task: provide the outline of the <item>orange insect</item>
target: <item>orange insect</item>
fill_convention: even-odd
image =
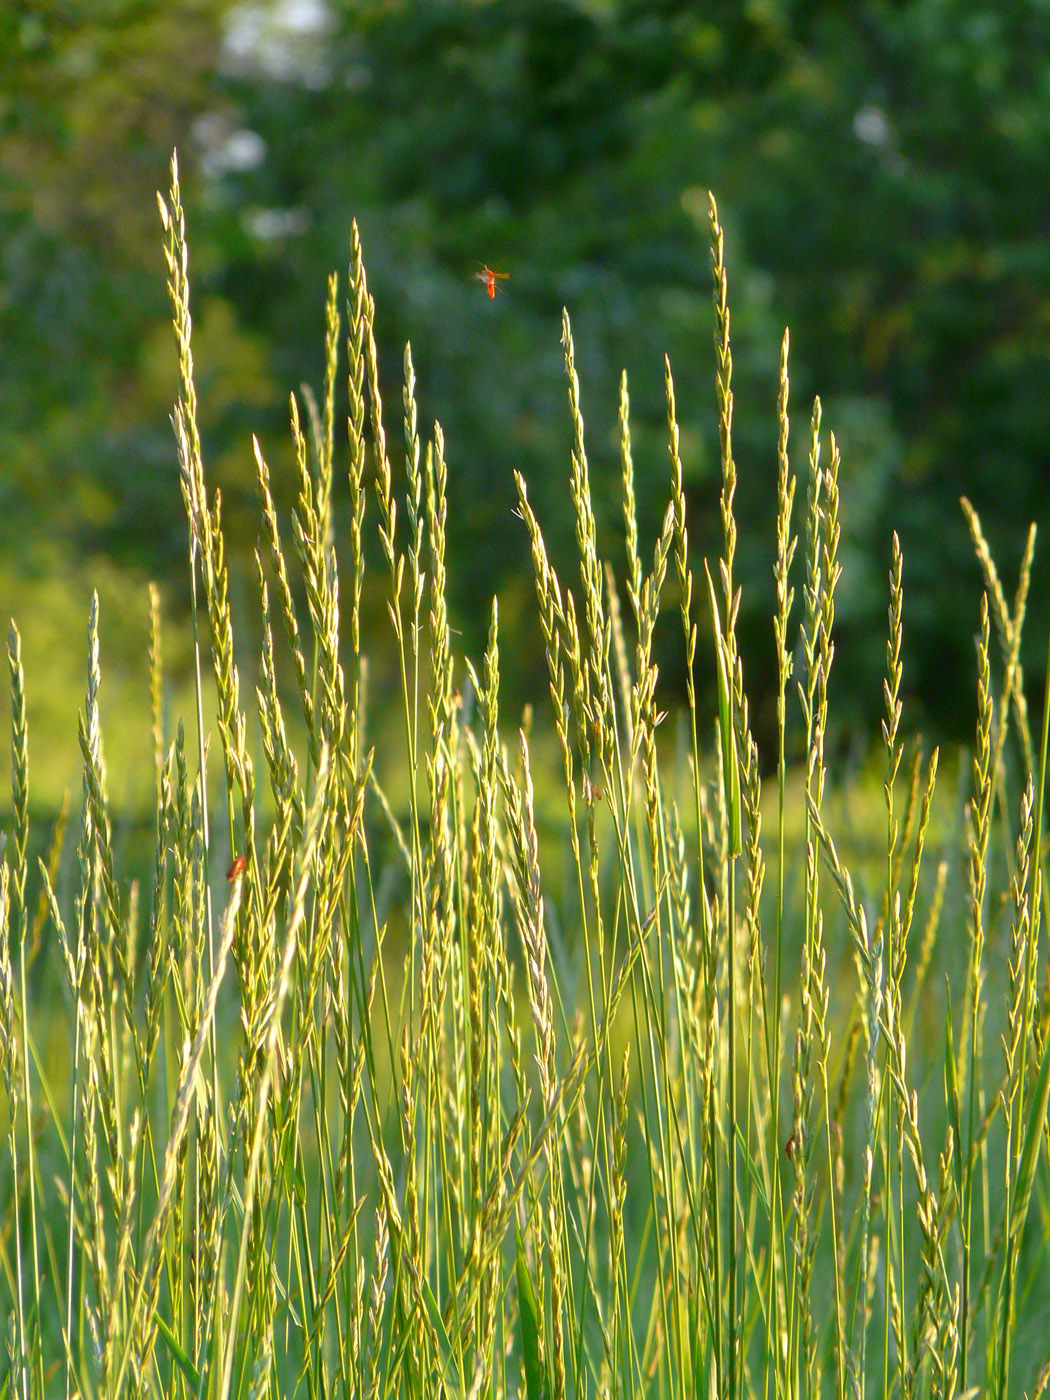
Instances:
[[[227,873],[227,880],[231,882],[242,875],[247,866],[247,857],[243,854],[236,857],[229,869]]]
[[[494,271],[486,265],[482,264],[480,270],[473,274],[474,279],[483,283],[490,299],[494,299],[497,291],[497,281],[508,280],[509,274]]]

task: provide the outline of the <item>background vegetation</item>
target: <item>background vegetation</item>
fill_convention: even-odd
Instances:
[[[666,365],[667,502],[652,554],[640,544],[626,385],[620,403],[623,590],[600,548],[569,315],[562,322],[577,567],[559,576],[524,477],[514,477],[548,689],[539,741],[507,739],[500,657],[522,643],[492,605],[483,663],[472,669],[449,625],[445,440],[420,430],[414,362],[406,349],[399,395],[383,383],[356,225],[344,307],[329,280],[321,409],[290,404],[295,507],[283,530],[258,442],[257,684],[242,682],[221,502],[202,461],[182,201],[175,168],[160,212],[179,367],[175,427],[201,667],[216,705],[165,715],[162,606],[151,591],[146,735],[155,801],[147,878],[131,875],[108,789],[102,732],[131,725],[127,712],[104,719],[98,594],[92,594],[80,739],[83,798],[71,840],[58,826],[44,861],[32,860],[30,731],[20,632],[9,629],[13,819],[0,834],[0,1310],[6,1321],[0,1400],[330,1396],[473,1400],[725,1396],[729,1400],[968,1400],[977,1395],[1040,1400],[1048,1388],[1050,1010],[1043,929],[1046,770],[1050,699],[1031,723],[1019,663],[1033,534],[1010,601],[971,514],[981,573],[972,759],[955,774],[901,725],[907,566],[892,536],[877,797],[845,783],[828,735],[841,565],[841,454],[815,406],[790,433],[788,336],[783,339],[775,419],[775,744],[759,749],[738,641],[740,556],[755,543],[739,524],[725,235],[710,201],[722,541],[714,573],[692,567],[674,380]],[[384,596],[397,682],[370,706],[371,641],[360,607],[368,574]],[[652,647],[658,628],[678,634],[689,702],[670,719]],[[347,480],[335,472],[335,397],[340,346],[348,364]],[[708,672],[719,703],[711,750],[692,685]],[[405,476],[395,475],[385,419],[399,396]],[[543,842],[534,768],[558,814],[555,841]],[[701,620],[716,637],[711,667],[692,666]],[[860,795],[866,849],[842,801]],[[331,527],[335,508],[349,515],[344,550]]]
[[[771,429],[781,328],[792,323],[796,402],[820,389],[843,452],[842,702],[831,722],[840,742],[866,748],[874,727],[890,529],[897,528],[915,569],[904,681],[925,720],[955,736],[971,731],[972,699],[958,681],[971,662],[976,613],[957,603],[959,585],[979,583],[957,498],[971,496],[1008,576],[1017,565],[1023,525],[1046,514],[1050,387],[1050,244],[1044,172],[1050,125],[1050,10],[1035,0],[939,0],[737,4],[293,0],[271,5],[159,0],[44,0],[0,15],[0,612],[25,624],[30,715],[44,739],[40,790],[55,800],[77,762],[68,737],[77,697],[84,596],[98,586],[114,691],[146,638],[146,579],[160,579],[171,615],[186,616],[187,592],[175,566],[184,546],[169,416],[174,372],[149,199],[177,142],[195,218],[197,350],[209,475],[224,490],[235,608],[247,609],[256,531],[249,423],[272,454],[279,510],[291,505],[283,397],[304,380],[319,388],[324,275],[347,262],[350,217],[358,218],[381,313],[376,329],[384,373],[398,373],[405,339],[414,340],[422,421],[441,420],[448,444],[453,623],[478,655],[492,592],[524,643],[505,659],[507,693],[534,700],[543,686],[511,474],[520,468],[549,512],[552,557],[565,562],[573,531],[564,488],[571,437],[561,387],[560,307],[570,307],[587,404],[597,522],[604,541],[617,519],[616,385],[621,367],[630,371],[641,534],[655,535],[666,471],[662,355],[668,352],[678,375],[684,481],[697,551],[712,555],[718,523],[705,190],[718,190],[736,279],[735,340],[739,506],[750,527],[738,566],[746,586],[740,643],[755,681],[756,730],[772,732],[773,655],[768,633],[775,441]],[[113,745],[115,792],[145,795],[146,756]],[[510,272],[507,294],[490,303],[470,277],[480,260]],[[1045,568],[1036,556],[1030,638],[1045,629]],[[682,688],[681,660],[656,638],[666,678]],[[171,642],[173,676],[185,675],[185,632]]]

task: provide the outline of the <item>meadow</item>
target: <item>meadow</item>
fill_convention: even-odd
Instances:
[[[146,880],[122,870],[106,765],[98,602],[89,611],[81,804],[31,860],[30,759],[20,632],[11,626],[12,816],[0,869],[0,1318],[5,1328],[0,1397],[223,1397],[813,1397],[1040,1396],[1050,1383],[1050,992],[1043,934],[1047,704],[1033,734],[1019,656],[1036,532],[1023,543],[1016,593],[1008,597],[972,509],[966,512],[986,587],[974,602],[976,735],[957,775],[907,734],[902,699],[907,563],[894,536],[887,566],[884,713],[878,775],[855,805],[826,746],[840,561],[839,449],[816,404],[805,406],[801,448],[791,444],[788,335],[781,356],[776,537],[769,550],[776,586],[777,752],[758,752],[739,647],[730,311],[722,229],[710,201],[723,550],[709,563],[690,551],[672,365],[667,362],[667,505],[656,541],[639,541],[627,380],[620,381],[623,557],[600,558],[570,320],[562,319],[579,580],[559,578],[543,539],[544,506],[517,477],[518,516],[529,541],[550,696],[543,715],[501,713],[500,652],[514,647],[493,603],[485,656],[460,657],[446,607],[447,453],[441,428],[421,434],[411,351],[406,346],[399,413],[383,402],[365,263],[355,226],[347,280],[329,280],[324,393],[290,401],[298,496],[290,526],[279,521],[268,464],[257,443],[259,658],[241,681],[219,497],[207,484],[198,425],[185,220],[175,163],[160,211],[180,376],[173,419],[187,525],[196,661],[196,708],[173,724],[166,712],[160,596],[154,592],[143,682],[151,691],[155,854]],[[397,683],[373,694],[361,614],[366,560],[384,577]],[[689,693],[685,711],[666,713],[652,647],[658,626],[679,632]],[[719,700],[713,728],[699,713],[712,680]]]

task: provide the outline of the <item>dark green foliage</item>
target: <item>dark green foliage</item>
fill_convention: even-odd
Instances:
[[[890,530],[897,527],[912,566],[905,685],[949,733],[971,727],[954,678],[970,664],[976,615],[955,605],[960,579],[978,585],[958,495],[970,496],[1007,571],[1020,552],[1020,526],[1045,514],[1050,282],[1043,171],[1050,121],[1050,14],[1026,0],[979,12],[967,3],[706,5],[341,0],[326,7],[319,29],[263,34],[221,0],[116,5],[105,25],[84,1],[3,19],[4,102],[0,106],[0,342],[0,501],[8,559],[46,526],[78,554],[103,549],[139,574],[168,575],[182,548],[182,522],[170,509],[175,470],[167,419],[171,364],[148,200],[177,141],[195,205],[196,339],[210,476],[223,490],[233,558],[249,589],[254,538],[249,423],[280,460],[282,392],[320,379],[317,340],[324,272],[346,266],[350,217],[359,218],[378,307],[382,370],[395,378],[409,337],[420,369],[420,423],[443,422],[448,450],[454,622],[480,652],[492,590],[514,627],[528,615],[527,547],[512,512],[514,469],[550,508],[552,558],[568,562],[573,530],[566,490],[570,436],[558,335],[562,305],[572,312],[600,534],[614,558],[619,517],[615,393],[621,367],[629,370],[642,547],[655,536],[666,477],[662,356],[669,353],[679,388],[683,468],[694,550],[714,557],[718,525],[717,429],[712,408],[706,189],[719,191],[735,271],[734,354],[738,509],[750,525],[738,564],[745,600],[739,634],[760,736],[773,729],[772,586],[761,541],[772,539],[776,468],[770,424],[782,325],[795,324],[792,398],[801,424],[817,384],[842,451],[846,506],[839,613],[842,742],[875,730],[881,631]],[[480,261],[510,273],[505,293],[491,302],[470,276]],[[541,693],[543,679],[511,656],[506,678],[525,699]],[[666,680],[684,679],[670,647],[660,658]]]

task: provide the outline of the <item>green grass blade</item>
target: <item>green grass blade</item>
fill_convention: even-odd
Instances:
[[[515,1224],[516,1270],[519,1301],[519,1326],[528,1400],[544,1400],[548,1393],[539,1350],[539,1316],[536,1296],[528,1269],[520,1228]]]
[[[1034,1182],[1040,1142],[1045,1127],[1048,1102],[1050,1095],[1050,1038],[1048,1036],[1036,1081],[1035,1089],[1026,1124],[1009,1228],[1010,1236],[1015,1239],[1023,1228],[1027,1215]]]

